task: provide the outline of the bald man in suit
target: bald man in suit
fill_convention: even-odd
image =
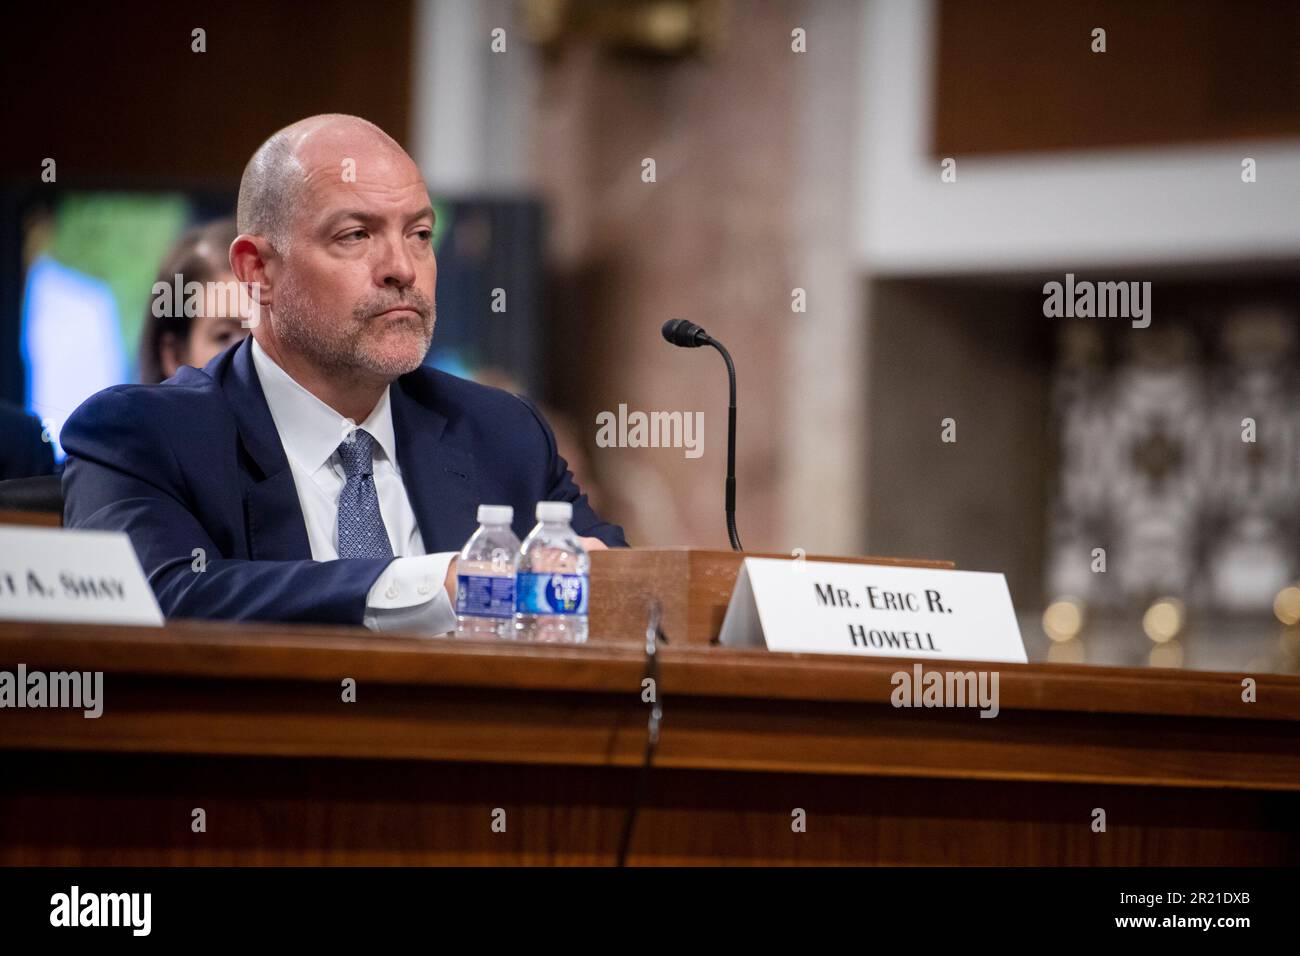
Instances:
[[[375,629],[439,633],[454,629],[455,553],[474,530],[478,504],[512,504],[517,535],[526,534],[537,500],[571,501],[574,527],[590,549],[627,545],[621,529],[595,515],[558,454],[551,429],[531,402],[423,366],[435,326],[434,211],[418,168],[402,148],[377,126],[356,117],[330,114],[308,118],[274,134],[255,152],[244,173],[238,202],[238,236],[229,249],[232,271],[257,294],[252,335],[199,370],[186,368],[164,384],[118,386],[93,396],[70,417],[60,437],[69,457],[64,479],[66,526],[127,531],[166,616],[364,624]]]

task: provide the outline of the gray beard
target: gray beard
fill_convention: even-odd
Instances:
[[[391,356],[369,355],[361,344],[364,326],[375,310],[385,304],[363,304],[354,310],[353,317],[357,324],[356,334],[324,335],[305,309],[299,309],[296,293],[286,289],[279,298],[278,308],[269,311],[276,338],[306,357],[319,368],[349,377],[361,373],[393,380],[419,367],[431,344],[433,328],[436,324],[436,306],[420,296],[410,305],[418,310],[427,309],[430,319],[428,326],[421,329],[422,345],[415,361],[397,361]]]

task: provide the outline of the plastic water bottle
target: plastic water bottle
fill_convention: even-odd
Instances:
[[[584,643],[587,638],[590,558],[571,526],[572,506],[569,502],[544,501],[537,504],[536,513],[538,523],[524,540],[520,553],[516,586],[516,631],[519,637],[538,641],[562,643]]]
[[[469,539],[460,553],[457,564],[457,589],[456,602],[457,626],[456,637],[470,639],[515,638],[514,620],[516,571],[519,559],[520,543],[511,528],[513,510],[510,506],[480,505],[476,514],[480,526]]]

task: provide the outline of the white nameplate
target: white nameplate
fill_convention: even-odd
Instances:
[[[746,558],[742,564],[719,637],[722,645],[764,647],[771,651],[827,653],[943,660],[1028,662],[1005,579],[1003,574],[812,561]]]
[[[162,626],[163,616],[126,533],[0,526],[0,619],[36,621],[82,622]]]

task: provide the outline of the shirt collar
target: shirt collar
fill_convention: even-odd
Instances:
[[[286,454],[308,473],[313,474],[328,463],[345,436],[345,422],[340,414],[303,387],[263,350],[255,338],[252,344],[253,363]],[[368,432],[375,440],[377,461],[382,454],[397,470],[395,437],[389,393],[387,387],[369,416],[356,427]]]

